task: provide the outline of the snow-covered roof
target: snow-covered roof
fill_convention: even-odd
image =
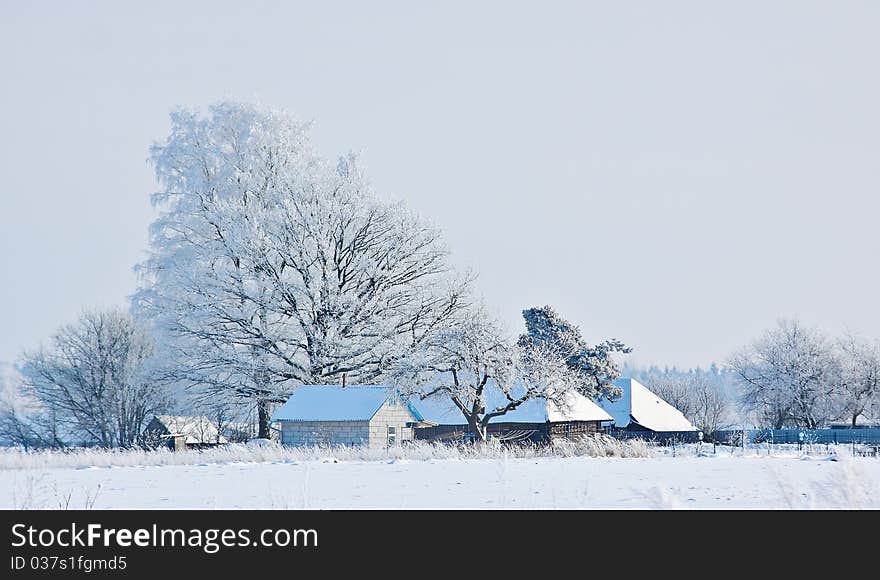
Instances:
[[[612,417],[587,397],[572,391],[565,395],[563,409],[547,399],[532,399],[525,402],[515,409],[492,419],[489,423],[535,423],[573,421],[610,421]],[[421,413],[425,420],[440,424],[449,425],[465,424],[465,420],[461,412],[447,396],[436,396],[423,400],[417,400],[413,403]],[[486,392],[486,407],[488,411],[508,403],[500,389],[489,386]]]
[[[221,435],[218,438],[218,432],[215,424],[207,416],[186,416],[158,415],[154,418],[167,429],[170,436],[185,436],[185,444],[220,443],[227,443],[227,439]]]
[[[290,397],[272,416],[272,421],[369,421],[389,398],[399,398],[394,389],[380,385],[349,385],[345,387],[337,385],[304,385],[297,388]],[[408,405],[418,421],[421,417],[413,406]]]
[[[606,399],[600,400],[598,404],[614,417],[615,427],[624,428],[633,422],[647,429],[657,432],[673,432],[698,431],[680,411],[655,394],[635,379],[625,377],[617,380],[614,384],[622,390],[623,394],[617,401],[612,402]]]

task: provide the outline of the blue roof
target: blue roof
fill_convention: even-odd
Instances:
[[[389,398],[399,398],[408,406],[415,416],[416,420],[422,420],[422,416],[407,400],[400,397],[394,389],[381,385],[351,385],[344,387],[337,385],[304,385],[297,388],[290,397],[272,416],[272,421],[369,421]]]
[[[453,425],[466,424],[465,417],[448,396],[435,396],[424,400],[416,399],[413,404],[418,408],[425,420],[442,425]],[[547,421],[546,410],[546,405],[543,400],[534,399],[525,402],[514,410],[508,412],[504,415],[493,418],[490,423],[514,422],[529,423],[543,423]],[[487,411],[493,409],[502,404],[501,398],[487,396]]]
[[[567,408],[561,410],[543,398],[530,399],[511,411],[491,419],[489,423],[541,423],[571,420],[594,421],[611,420],[612,417],[583,395],[572,392],[567,397]],[[424,400],[414,399],[413,404],[427,421],[448,425],[462,425],[466,423],[463,415],[448,396],[439,395]],[[508,402],[501,390],[489,384],[485,392],[487,412],[502,406]]]

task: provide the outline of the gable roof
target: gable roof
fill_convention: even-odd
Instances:
[[[304,385],[297,388],[290,397],[272,416],[272,421],[369,421],[389,398],[398,398],[409,408],[417,421],[423,419],[418,411],[404,399],[400,398],[394,389],[381,385],[349,385],[345,387],[337,385]]]
[[[683,432],[698,431],[680,411],[658,396],[635,379],[625,377],[617,380],[614,384],[622,390],[623,394],[617,401],[612,402],[606,399],[599,400],[599,405],[606,411],[613,416],[616,428],[625,428],[632,422],[655,432]]]
[[[218,443],[227,443],[227,439],[221,435],[218,438],[218,431],[216,426],[207,416],[189,416],[157,415],[153,418],[168,431],[168,436],[184,436],[186,444]]]
[[[561,408],[544,398],[528,400],[515,409],[503,415],[492,418],[489,423],[536,423],[574,421],[609,421],[613,418],[605,411],[588,398],[571,390],[564,396],[565,408]],[[462,414],[449,397],[439,396],[413,402],[426,420],[443,425],[462,425],[466,424]],[[501,390],[490,385],[486,391],[486,408],[490,410],[506,404],[507,400]]]

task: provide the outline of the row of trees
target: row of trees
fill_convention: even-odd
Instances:
[[[693,424],[708,434],[719,429],[747,425],[765,428],[817,428],[836,422],[855,427],[862,419],[872,421],[880,418],[880,344],[849,334],[835,338],[795,320],[782,320],[750,344],[734,353],[722,369],[714,365],[708,370],[644,369],[629,367],[624,372],[643,381],[653,391],[683,412]]]
[[[741,399],[744,409],[752,414],[761,425],[777,428],[790,427],[816,428],[832,421],[843,421],[855,427],[860,417],[880,415],[880,347],[876,344],[849,334],[839,337],[830,337],[818,329],[805,326],[797,320],[781,320],[777,326],[731,357],[730,366],[739,383]]]
[[[187,393],[168,388],[163,381],[167,371],[157,369],[153,339],[127,312],[112,310],[85,312],[76,323],[62,327],[46,346],[25,354],[20,367],[20,385],[12,372],[0,372],[0,438],[27,448],[87,443],[110,447],[138,445],[140,431],[152,415],[180,406]],[[744,424],[773,428],[792,427],[814,428],[837,420],[855,426],[861,417],[876,417],[880,410],[880,350],[877,345],[850,335],[833,339],[796,321],[784,321],[732,357],[729,367],[687,370],[625,367],[624,372],[640,380],[683,413],[705,433]],[[564,407],[568,387],[592,398],[617,396],[613,381],[621,372],[611,354],[630,350],[616,340],[588,346],[577,328],[547,306],[524,311],[526,331],[514,342],[483,308],[467,309],[434,332],[418,348],[381,376],[383,380],[396,383],[404,393],[417,397],[449,397],[479,438],[485,438],[489,421],[534,398],[546,398]],[[233,385],[228,386],[234,396],[195,400],[196,413],[208,415],[220,432],[234,424],[256,401],[242,401]],[[486,408],[486,390],[501,389],[505,404]]]

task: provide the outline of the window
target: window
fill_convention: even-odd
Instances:
[[[390,424],[387,428],[387,446],[391,446],[395,444],[397,439],[396,426],[390,426]]]

